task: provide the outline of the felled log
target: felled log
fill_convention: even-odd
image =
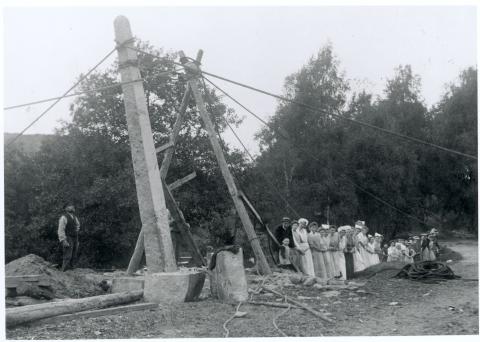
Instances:
[[[142,303],[138,304],[134,304],[122,306],[118,306],[109,308],[85,311],[51,317],[44,319],[39,320],[34,322],[35,325],[42,324],[55,324],[59,322],[70,321],[75,319],[84,318],[101,317],[99,316],[113,315],[135,311],[154,309],[160,306],[156,303]]]
[[[138,290],[136,291],[125,292],[78,299],[69,299],[65,301],[24,306],[23,307],[9,308],[5,310],[6,316],[6,323],[7,327],[18,325],[45,318],[72,313],[89,310],[96,308],[104,308],[110,306],[129,303],[141,299],[143,295],[143,290]]]

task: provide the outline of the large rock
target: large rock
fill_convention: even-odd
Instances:
[[[194,300],[198,299],[203,287],[205,279],[205,273],[192,271],[186,272],[151,273],[147,272],[145,275],[144,292],[144,297],[146,301],[156,303],[170,303],[194,301]]]

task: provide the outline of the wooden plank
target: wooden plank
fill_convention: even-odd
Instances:
[[[34,322],[34,324],[45,324],[56,323],[64,321],[70,321],[76,319],[97,317],[116,314],[129,312],[136,311],[146,310],[158,308],[159,305],[156,303],[142,303],[130,305],[120,306],[110,308],[95,310],[91,310],[57,316],[39,320]]]
[[[39,275],[24,275],[20,276],[6,276],[5,279],[5,287],[8,288],[13,288],[25,283],[29,283],[40,286],[47,286],[51,285],[49,281],[43,276]]]
[[[23,324],[38,320],[40,319],[89,310],[96,308],[101,308],[134,302],[142,298],[143,296],[143,290],[138,290],[136,291],[125,292],[78,299],[70,299],[58,302],[52,302],[34,305],[30,305],[21,307],[9,308],[5,309],[6,323],[7,327]]]
[[[161,180],[164,185],[165,191],[165,200],[172,217],[177,225],[183,238],[187,241],[190,246],[193,255],[193,259],[196,264],[200,266],[200,265],[205,266],[205,262],[202,255],[199,250],[194,240],[190,230],[189,226],[185,220],[174,198],[169,189],[166,185],[164,179]]]
[[[186,176],[168,185],[169,190],[171,191],[182,186],[184,184],[195,178],[197,176],[195,171]]]
[[[232,198],[237,212],[242,222],[243,226],[256,258],[260,273],[264,275],[271,274],[271,270],[262,249],[247,211],[242,201],[238,195],[238,191],[235,182],[230,172],[221,147],[217,138],[214,126],[206,109],[204,101],[199,89],[200,85],[197,73],[189,71],[191,67],[196,67],[189,62],[186,66],[191,66],[186,70],[191,78],[188,82],[193,94],[205,128],[207,130],[209,138],[223,177],[227,185],[227,187]],[[178,55],[182,56],[183,52],[181,50]],[[197,68],[200,73],[199,67]]]
[[[168,142],[162,145],[155,148],[155,150],[158,154],[159,153],[165,150],[174,146],[173,142],[171,141]]]

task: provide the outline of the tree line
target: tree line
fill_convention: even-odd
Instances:
[[[243,152],[222,141],[227,161],[238,183],[270,226],[275,226],[283,216],[302,217],[337,225],[350,224],[357,219],[365,220],[370,228],[389,237],[408,231],[424,231],[434,226],[444,231],[459,229],[477,233],[477,161],[395,137],[348,121],[356,120],[477,156],[477,67],[468,67],[448,86],[440,101],[428,109],[421,95],[421,80],[408,65],[396,67],[394,76],[387,80],[382,95],[375,96],[366,90],[354,93],[331,44],[322,47],[299,71],[285,78],[284,97],[317,109],[313,110],[289,101],[279,101],[276,112],[256,135],[261,151],[253,163]],[[38,152],[30,153],[14,144],[5,150],[4,176],[5,192],[5,250],[7,262],[30,252],[56,262],[60,252],[56,237],[57,224],[63,203],[74,201],[81,221],[80,262],[85,266],[109,266],[126,267],[141,226],[138,209],[122,93],[119,87],[95,93],[86,93],[76,98],[70,107],[71,122],[62,122],[55,135],[45,139]],[[168,184],[196,170],[197,177],[174,192],[200,248],[221,245],[225,225],[236,223],[231,210],[233,206],[194,103],[191,98],[167,179]],[[140,64],[155,143],[159,145],[167,143],[187,82],[181,74],[165,75],[165,71],[173,69],[177,54],[158,51],[147,43],[139,43],[138,48],[163,57],[157,60],[150,55],[139,55]],[[226,121],[235,126],[242,124],[241,116],[223,102],[220,92],[207,87],[211,102],[207,108],[220,136],[227,128]],[[80,85],[81,90],[105,87],[119,81],[117,63],[105,70],[91,75]],[[246,238],[239,228],[239,241],[249,250]]]

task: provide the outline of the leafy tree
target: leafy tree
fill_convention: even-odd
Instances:
[[[71,106],[72,122],[62,124],[53,140],[44,144],[32,160],[20,159],[25,172],[37,173],[29,184],[35,184],[36,194],[27,200],[29,222],[18,221],[18,211],[13,208],[12,219],[17,221],[7,232],[13,232],[13,227],[27,224],[26,228],[35,231],[47,247],[43,253],[33,247],[34,241],[27,239],[20,243],[23,249],[13,244],[7,250],[30,251],[53,260],[58,256],[49,252],[57,246],[56,228],[61,208],[66,201],[72,201],[76,204],[81,223],[81,264],[93,266],[126,265],[132,252],[141,226],[137,203],[122,93],[119,87],[96,93],[87,93],[78,97]],[[221,215],[231,208],[232,204],[211,148],[207,133],[203,130],[201,121],[192,98],[187,110],[185,123],[181,132],[167,180],[167,184],[195,170],[198,177],[174,193],[198,241],[205,245],[204,232],[215,214]],[[154,141],[158,144],[167,143],[186,85],[186,80],[179,75],[165,76],[165,71],[172,69],[175,55],[156,51],[145,43],[140,43],[139,48],[158,55],[158,60],[148,55],[140,55],[141,75],[144,81]],[[209,90],[211,116],[220,134],[225,128],[227,119],[232,125],[241,122],[233,111],[222,104],[214,91]],[[105,71],[92,74],[79,86],[84,90],[108,86],[119,81],[116,64]],[[224,145],[226,156],[234,173],[240,174],[246,165],[243,155]],[[12,153],[8,176],[11,192],[19,190],[21,184],[14,179],[14,163],[20,163]],[[34,172],[29,165],[35,165]],[[163,158],[159,155],[159,163]]]

